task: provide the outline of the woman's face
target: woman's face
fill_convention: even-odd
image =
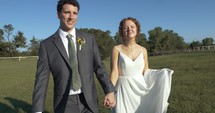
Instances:
[[[137,28],[136,24],[132,21],[130,20],[126,20],[123,26],[123,34],[124,38],[135,38],[137,35]]]

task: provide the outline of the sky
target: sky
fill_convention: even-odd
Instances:
[[[185,42],[200,41],[207,37],[212,37],[215,41],[215,0],[106,0],[78,0],[80,5],[80,10],[78,20],[76,24],[76,28],[92,28],[99,29],[105,31],[109,30],[113,37],[118,30],[119,23],[122,19],[128,17],[132,17],[136,18],[139,22],[141,26],[141,33],[145,33],[148,39],[148,31],[152,30],[156,27],[160,27],[164,30],[172,30],[179,35],[183,37]],[[59,27],[59,19],[57,18],[56,7],[58,0],[0,0],[0,29],[3,29],[4,25],[12,24],[14,28],[13,35],[16,35],[18,31],[23,32],[28,42],[32,39],[33,35],[36,39],[44,39],[56,32]]]

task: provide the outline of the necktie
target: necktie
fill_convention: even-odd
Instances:
[[[70,34],[67,35],[68,43],[69,59],[72,69],[72,80],[71,85],[73,89],[73,90],[77,90],[80,89],[81,85],[80,74],[79,76],[78,65],[77,57],[76,53],[74,41],[72,39],[72,35]]]

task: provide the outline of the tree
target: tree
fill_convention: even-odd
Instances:
[[[30,41],[31,43],[29,48],[27,49],[30,51],[30,55],[37,56],[38,54],[38,52],[41,40],[37,40],[33,35],[33,37]]]
[[[213,44],[214,41],[213,38],[208,37],[202,40],[203,47],[204,46],[214,45]]]
[[[138,44],[146,48],[147,50],[148,46],[146,36],[144,33],[141,33],[139,36],[139,38],[138,36],[136,41],[137,43]]]
[[[162,28],[161,27],[157,27],[153,30],[148,31],[149,36],[148,45],[149,45],[148,48],[150,53],[156,53],[160,51],[161,50],[160,43],[161,45],[160,40],[161,40],[163,36],[161,35],[163,35],[162,32]]]
[[[14,46],[15,51],[16,49],[21,47],[25,48],[26,46],[26,38],[24,37],[24,33],[20,31],[18,31],[17,35],[14,36],[13,44]]]
[[[186,45],[184,41],[183,37],[180,36],[172,30],[169,30],[167,29],[163,31],[161,27],[157,27],[153,30],[151,30],[147,33],[149,33],[149,39],[148,43],[149,47],[149,52],[152,54],[161,54],[167,52],[171,52],[179,50],[183,50],[186,46],[184,45]]]
[[[113,39],[110,35],[111,32],[108,30],[104,32],[104,31],[97,29],[93,29],[81,28],[83,29],[79,29],[81,30],[95,35],[97,44],[98,44],[99,49],[101,54],[101,57],[104,61],[104,59],[109,57],[113,47],[115,44]]]
[[[181,50],[182,50],[186,47],[186,43],[184,41],[183,37],[179,36],[178,33],[174,33],[174,31],[172,30],[165,30],[164,32],[166,36],[167,37],[169,38],[165,39],[168,41],[166,41],[166,45],[167,45],[169,46],[165,49],[168,51]]]
[[[120,38],[119,32],[117,32],[114,37],[114,40],[116,45],[121,44],[122,44],[122,41],[123,43],[121,36]]]
[[[11,35],[13,30],[14,30],[13,26],[10,24],[6,25],[4,25],[3,29],[4,27],[4,32],[6,32],[6,35],[8,36],[6,36],[8,40],[9,43],[10,41],[10,35]]]
[[[97,42],[98,42],[100,46],[99,47],[101,51],[102,55],[102,59],[108,58],[110,56],[112,49],[115,44],[113,39],[110,35],[111,32],[109,31],[105,31],[107,32],[102,32],[104,33],[100,36],[102,37],[99,37]]]
[[[6,25],[5,24],[3,28],[5,28],[3,30],[6,34],[6,36],[8,40],[9,41],[5,43],[6,46],[8,51],[9,51],[11,57],[12,55],[12,50],[11,52],[12,46],[12,44],[10,40],[10,35],[11,35],[13,30],[14,30],[13,26],[10,24]]]
[[[190,48],[193,49],[196,47],[202,46],[202,43],[199,41],[193,41],[192,43],[191,41]]]
[[[0,43],[3,42],[4,38],[4,32],[1,28],[0,30]]]
[[[0,54],[4,52],[4,41],[3,43],[4,39],[4,32],[1,28],[0,30]]]

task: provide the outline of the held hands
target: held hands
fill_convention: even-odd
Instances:
[[[113,92],[106,94],[106,95],[104,99],[104,103],[103,103],[105,107],[109,108],[113,108],[116,104],[115,95],[114,97],[114,92]]]

